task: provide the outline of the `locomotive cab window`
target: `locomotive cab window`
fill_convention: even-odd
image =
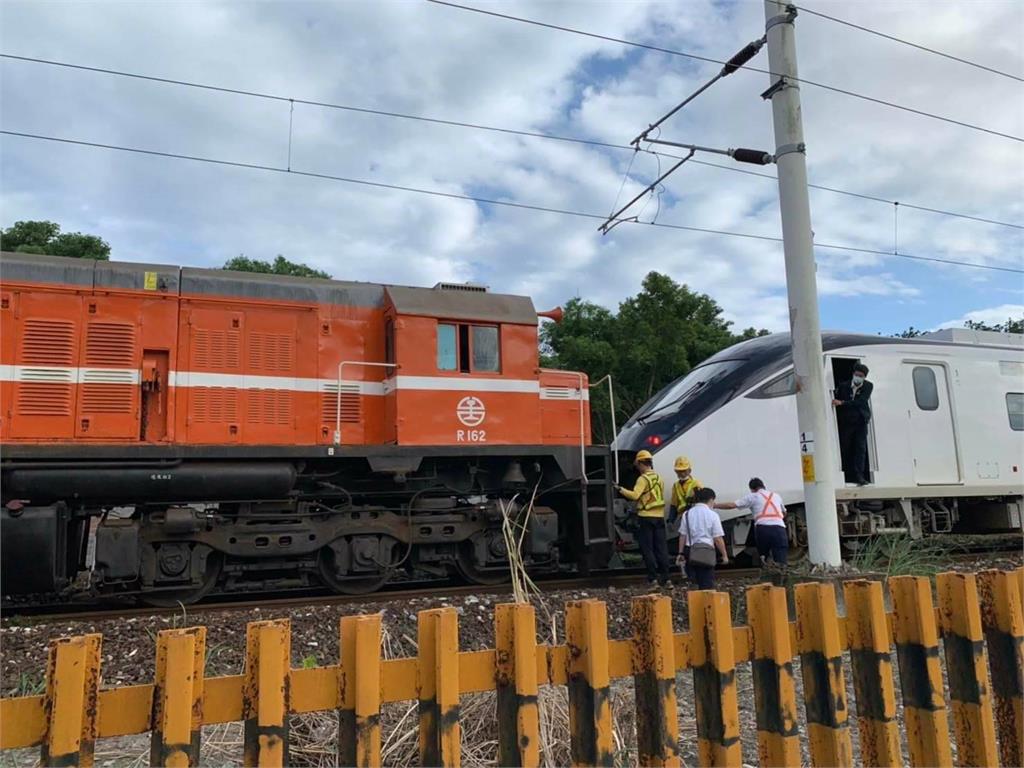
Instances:
[[[439,324],[437,332],[437,366],[439,371],[456,371],[458,366],[457,343],[457,326],[446,324]]]
[[[1024,393],[1007,393],[1005,396],[1009,423],[1012,430],[1017,431],[1024,431]]]
[[[793,369],[773,379],[747,395],[748,398],[757,399],[767,399],[787,396],[795,394],[797,391],[795,373]]]
[[[463,373],[479,372],[484,373],[500,373],[500,353],[499,330],[497,326],[439,323],[437,327],[437,367],[439,371],[457,371]]]
[[[493,326],[472,326],[472,366],[474,370],[485,372],[499,372],[499,349],[498,328]]]

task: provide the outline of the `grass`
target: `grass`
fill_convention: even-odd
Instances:
[[[41,695],[45,690],[45,678],[43,672],[19,672],[18,682],[12,695],[16,697]]]
[[[860,571],[883,574],[887,577],[898,576],[933,576],[945,567],[942,556],[947,550],[923,539],[914,540],[908,536],[898,535],[883,535],[870,538],[852,560],[852,564]]]

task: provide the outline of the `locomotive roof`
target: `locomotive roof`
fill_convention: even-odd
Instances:
[[[398,314],[500,322],[520,324],[536,324],[537,314],[531,299],[526,297],[442,288],[427,289],[396,286],[387,286],[386,291]]]
[[[396,286],[365,282],[287,276],[271,274],[129,262],[104,261],[2,251],[0,255],[0,280],[71,285],[89,288],[117,288],[143,291],[147,273],[156,273],[157,291],[166,294],[234,296],[347,306],[384,307],[385,291],[399,314],[407,314],[535,325],[537,317],[532,301],[527,297],[455,289]]]

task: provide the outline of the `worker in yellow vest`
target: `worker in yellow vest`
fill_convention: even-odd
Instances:
[[[648,450],[640,450],[635,457],[634,465],[639,475],[632,490],[615,485],[616,490],[624,497],[635,502],[639,523],[637,537],[647,572],[648,585],[653,586],[657,583],[663,586],[671,586],[665,523],[665,503],[663,483],[660,477],[653,469],[653,456]]]
[[[667,518],[671,525],[679,516],[695,503],[694,492],[704,486],[692,474],[692,466],[690,460],[684,456],[680,456],[675,459],[674,467],[677,477],[677,481],[672,488]]]

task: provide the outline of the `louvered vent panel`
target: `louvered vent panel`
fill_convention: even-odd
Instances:
[[[247,391],[247,422],[268,425],[288,426],[293,423],[292,398],[292,392],[285,390],[263,389],[256,389]]]
[[[238,331],[228,330],[214,330],[202,328],[196,328],[193,333],[192,341],[193,345],[192,356],[194,366],[201,369],[213,370],[234,369],[239,368],[239,359],[240,335]]]
[[[83,412],[91,414],[110,413],[130,414],[134,411],[133,398],[136,385],[136,372],[131,370],[87,370],[82,371],[82,398],[81,405]]]
[[[72,412],[74,373],[70,368],[76,364],[75,323],[64,320],[49,320],[33,318],[24,321],[21,361],[21,381],[17,388],[16,413],[25,416],[70,416]]]
[[[132,367],[135,363],[135,325],[127,323],[91,322],[87,326],[86,345],[86,365],[98,367]]]
[[[192,392],[190,415],[194,423],[228,424],[237,422],[238,408],[238,392],[237,388],[195,387]]]
[[[69,416],[72,412],[72,384],[63,384],[36,382],[23,382],[18,385],[17,414],[25,416],[41,415],[52,416]]]
[[[294,337],[289,334],[254,332],[249,334],[248,342],[249,348],[249,366],[253,371],[268,372],[291,372],[294,367]]]
[[[343,384],[341,392],[341,423],[360,423],[362,419],[361,400],[358,384]],[[336,424],[338,406],[337,399],[337,384],[331,384],[321,396],[321,417],[324,424]]]
[[[579,399],[578,390],[567,387],[548,386],[542,389],[542,394],[545,399],[557,399],[564,400]]]
[[[75,331],[74,322],[61,320],[26,319],[23,328],[22,362],[28,365],[39,364],[48,365],[75,366]]]

